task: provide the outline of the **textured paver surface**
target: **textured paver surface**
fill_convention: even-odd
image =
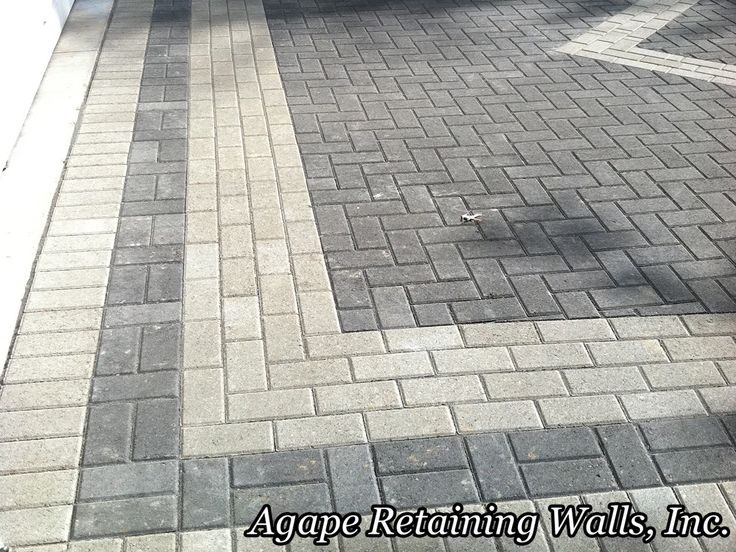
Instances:
[[[704,86],[627,70],[618,65],[582,63],[554,51],[561,38],[575,33],[584,6],[569,4],[462,5],[443,2],[389,2],[367,12],[363,2],[296,2],[265,0],[266,11],[334,289],[343,330],[526,318],[587,318],[604,315],[734,311],[733,256],[725,230],[733,214],[733,138],[727,128],[733,119],[733,86]],[[461,224],[461,214],[471,210],[482,215],[481,224]],[[616,4],[590,6],[591,15],[617,8]],[[682,45],[676,53],[695,54],[698,47]]]
[[[641,44],[645,48],[662,51],[669,54],[693,56],[699,59],[732,64],[736,64],[736,35],[734,37],[736,13],[733,2],[726,0],[702,0]]]
[[[240,535],[265,502],[277,512],[333,511],[367,513],[375,502],[408,509],[499,502],[501,509],[544,512],[548,504],[585,502],[603,510],[610,501],[631,501],[661,528],[666,505],[677,501],[696,511],[717,511],[736,530],[736,363],[734,98],[730,58],[700,55],[721,42],[687,22],[695,15],[723,21],[727,37],[729,5],[689,2],[504,3],[294,3],[254,0],[117,0],[113,10],[0,388],[0,538],[24,552],[255,551],[276,547]],[[650,545],[606,539],[551,539],[546,524],[529,550],[733,550],[734,540],[667,539]],[[510,540],[338,540],[327,550],[404,551],[516,550]],[[673,39],[678,19],[703,41]],[[468,209],[482,215],[480,224],[459,224]],[[294,541],[291,551],[312,549],[306,541]]]

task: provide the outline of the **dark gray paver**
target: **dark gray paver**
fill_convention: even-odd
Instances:
[[[133,460],[141,460],[177,457],[179,452],[179,399],[151,399],[138,401],[135,422],[135,431],[132,456]]]
[[[175,493],[178,488],[179,475],[178,464],[175,460],[159,462],[147,462],[116,464],[82,469],[79,493],[80,500],[108,499],[147,494],[156,494]]]
[[[135,372],[142,335],[139,327],[124,327],[102,331],[99,358],[96,364],[96,373],[100,375],[130,373]]]
[[[713,480],[728,480],[736,478],[736,450],[732,447],[713,447],[709,448],[673,451],[655,454],[654,458],[661,470],[666,483],[688,483],[700,481],[705,476]]]
[[[133,405],[128,403],[109,403],[90,406],[88,410],[85,446],[83,451],[82,464],[87,465],[103,464],[113,462],[124,462],[128,455],[131,445],[133,425]]]
[[[78,539],[104,536],[171,531],[177,529],[178,507],[176,497],[172,495],[133,498],[118,500],[95,502],[76,504],[72,527],[73,537]]]
[[[139,369],[145,371],[172,370],[179,366],[180,344],[181,333],[179,325],[175,324],[161,325],[148,326],[143,329],[143,336]]]
[[[327,451],[332,492],[336,511],[341,512],[364,512],[369,511],[371,506],[380,502],[379,491],[370,447],[366,445],[353,446],[331,449]]]
[[[409,508],[414,507],[418,504],[425,506],[442,505],[450,504],[455,502],[468,503],[478,502],[480,499],[470,470],[454,470],[387,476],[381,478],[384,500],[389,504],[399,508]]]
[[[506,437],[502,434],[491,434],[467,437],[468,450],[478,482],[483,500],[491,501],[524,498],[526,494],[516,463]]]
[[[601,458],[586,459],[576,460],[563,460],[520,465],[522,472],[530,493],[537,496],[568,495],[594,491],[602,491],[618,488],[615,479],[605,459]]]
[[[235,487],[254,487],[277,484],[312,481],[323,481],[327,478],[324,460],[321,454],[316,451],[307,450],[284,453],[267,453],[232,458],[232,482]]]
[[[303,484],[247,489],[237,489],[233,491],[233,502],[234,518],[237,524],[250,524],[264,505],[269,505],[274,515],[289,512],[322,512],[331,511],[331,506],[329,489],[326,483],[309,483]]]
[[[554,48],[587,24],[589,10],[574,2],[555,7],[555,18],[528,0],[512,1],[513,20],[498,5],[394,0],[371,6],[369,14],[360,0],[265,0],[264,5],[328,263],[343,330],[530,318],[570,318],[736,310],[731,276],[736,275],[730,229],[736,213],[736,180],[731,161],[736,143],[722,130],[734,126],[733,88],[555,53]],[[667,42],[671,52],[697,55],[715,47],[732,57],[733,16],[724,0],[708,0],[682,15],[649,41]],[[400,299],[390,311],[384,298],[403,286],[413,317]],[[483,215],[480,224],[461,224],[460,216],[470,209]],[[594,7],[604,13],[617,13],[629,4],[615,1]],[[345,285],[345,270],[358,285]]]
[[[585,456],[600,456],[600,451],[595,434],[591,428],[563,428],[519,433],[511,436],[511,442],[519,462],[534,461],[555,460]]]
[[[91,399],[92,402],[107,402],[119,400],[131,400],[164,397],[176,397],[179,393],[179,380],[177,371],[165,371],[146,373],[122,374],[111,376],[98,376],[93,379],[93,383]]]
[[[636,428],[628,424],[617,424],[603,427],[597,430],[607,457],[620,484],[626,488],[633,488],[659,485],[661,481],[655,466],[637,432]]]
[[[224,458],[187,460],[182,463],[183,474],[182,523],[183,528],[217,527],[225,525],[229,522],[230,505],[229,500],[229,477],[228,460]]]
[[[652,450],[665,450],[676,448],[723,445],[729,444],[729,439],[720,420],[716,418],[695,418],[683,420],[658,420],[642,423],[641,427],[643,434]]]
[[[459,437],[447,437],[422,440],[414,440],[374,444],[377,472],[382,475],[449,469],[459,469],[469,467],[462,441]]]

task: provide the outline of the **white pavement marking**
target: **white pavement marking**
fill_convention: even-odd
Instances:
[[[641,0],[620,13],[608,19],[590,31],[556,49],[558,52],[611,62],[633,67],[704,80],[712,83],[736,86],[736,65],[732,65],[655,51],[638,47],[639,43],[658,31],[696,4],[699,0]]]

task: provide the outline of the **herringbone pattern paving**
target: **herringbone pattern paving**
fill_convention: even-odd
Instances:
[[[658,33],[639,45],[644,48],[661,51],[671,54],[691,56],[699,59],[736,65],[736,3],[729,0],[702,0],[684,14],[673,21]]]
[[[265,7],[306,172],[343,329],[350,330],[528,318],[565,318],[736,310],[736,223],[735,100],[734,88],[552,52],[553,48],[625,8],[624,2],[386,2],[380,5],[357,2],[293,2],[266,0]],[[482,215],[480,224],[461,224],[460,216],[469,210]]]

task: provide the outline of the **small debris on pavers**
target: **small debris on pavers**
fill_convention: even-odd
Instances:
[[[469,211],[461,215],[461,222],[465,224],[466,223],[470,223],[474,222],[477,223],[481,222],[482,214],[480,213],[474,213],[471,209]]]

